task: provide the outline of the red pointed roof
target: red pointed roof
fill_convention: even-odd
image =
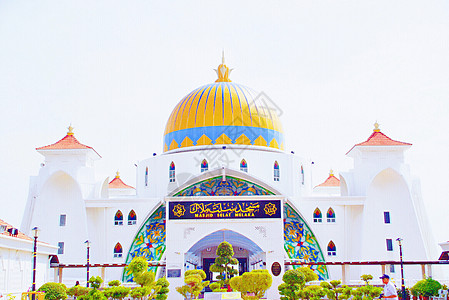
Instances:
[[[70,149],[90,149],[94,151],[97,155],[101,157],[92,147],[83,144],[78,141],[75,137],[73,131],[73,127],[69,126],[69,131],[68,131],[66,136],[57,142],[53,144],[37,148],[35,149],[38,150],[51,150]]]
[[[6,222],[0,219],[0,225],[6,225],[6,229],[1,235],[11,236],[11,235],[7,230],[14,227]],[[17,236],[12,236],[21,239],[28,240],[32,241],[33,239],[30,237],[24,234],[20,231],[19,230]]]
[[[340,186],[340,180],[334,176],[333,171],[331,170],[328,178],[322,183],[316,186],[317,187],[336,187]]]
[[[359,143],[353,146],[346,154],[347,154],[353,150],[355,146],[410,146],[413,144],[393,140],[381,132],[379,128],[379,125],[376,121],[375,126],[375,127],[372,134],[370,136],[365,142]]]
[[[135,189],[134,187],[127,185],[120,179],[119,173],[118,170],[115,177],[109,184],[109,188],[114,189]]]

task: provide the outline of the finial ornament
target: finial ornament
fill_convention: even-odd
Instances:
[[[334,173],[333,169],[330,169],[329,176],[334,176]]]
[[[67,136],[68,135],[73,135],[74,133],[73,134],[73,129],[74,129],[71,124],[70,124],[68,128]]]
[[[116,178],[120,178],[120,174],[118,170],[116,173],[115,179]]]
[[[222,52],[222,64],[219,65],[217,69],[215,69],[216,72],[218,76],[218,79],[214,82],[231,82],[230,78],[229,80],[229,75],[232,70],[233,69],[229,69],[225,64],[225,62],[224,49]]]
[[[379,125],[380,124],[376,121],[374,124],[374,130],[372,131],[376,132],[380,132]]]

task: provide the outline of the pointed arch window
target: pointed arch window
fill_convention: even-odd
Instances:
[[[148,185],[148,170],[149,172],[148,167],[146,167],[145,174],[145,187],[149,186]]]
[[[335,223],[336,219],[335,217],[335,213],[333,209],[331,208],[329,208],[327,212],[327,222],[330,223]]]
[[[314,223],[322,223],[322,214],[319,208],[316,208],[313,214],[313,219]]]
[[[131,210],[128,215],[128,225],[135,225],[137,222],[137,216],[134,210]]]
[[[170,163],[169,170],[169,182],[175,182],[175,165],[173,161]]]
[[[123,225],[123,215],[121,211],[119,210],[118,210],[115,215],[114,220],[114,225]]]
[[[327,248],[328,256],[336,256],[336,247],[333,241],[331,240],[328,244]]]
[[[117,243],[114,248],[114,258],[121,258],[123,253],[123,249],[120,243]]]
[[[274,181],[279,181],[280,179],[280,171],[279,164],[276,160],[274,163]]]
[[[201,164],[201,172],[209,171],[208,170],[208,163],[206,159],[203,159],[202,163]]]
[[[301,180],[301,184],[304,185],[305,183],[305,178],[303,166],[302,164],[301,167],[300,172],[301,172],[300,176]]]
[[[244,172],[248,172],[248,168],[247,163],[245,159],[242,159],[240,163],[240,171]]]

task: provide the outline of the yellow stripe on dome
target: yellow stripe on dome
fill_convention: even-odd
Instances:
[[[242,119],[243,126],[252,126],[252,123],[250,111],[248,104],[247,98],[242,90],[235,86],[232,87],[235,91],[238,97],[240,103]]]
[[[213,122],[213,126],[220,126],[224,125],[224,120],[223,116],[224,114],[223,110],[222,97],[222,86],[221,84],[217,86],[217,87],[214,100],[214,107]]]
[[[242,114],[240,102],[237,93],[232,85],[227,85],[227,87],[229,91],[230,98],[233,111],[233,125],[236,126],[242,126],[243,124]]]
[[[205,121],[204,122],[204,126],[214,126],[214,100],[217,88],[217,85],[213,85],[212,89],[210,90],[209,95],[206,101],[206,108],[204,114]]]
[[[224,103],[223,109],[224,113],[223,120],[223,125],[228,126],[234,126],[234,121],[236,118],[232,105],[231,97],[230,96],[231,94],[227,85],[223,85],[222,88],[224,91],[224,97],[222,101],[223,105]]]

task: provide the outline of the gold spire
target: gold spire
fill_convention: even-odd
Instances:
[[[329,176],[334,176],[334,173],[333,169],[330,169]]]
[[[374,128],[373,131],[376,132],[380,132],[379,125],[380,124],[376,121],[374,124]]]
[[[74,128],[71,126],[71,123],[68,128],[67,136],[68,135],[73,135],[74,134],[73,131]]]
[[[224,49],[222,52],[222,64],[219,65],[217,69],[215,69],[216,72],[218,76],[218,79],[214,82],[231,82],[231,80],[229,78],[230,73],[232,70],[233,69],[229,69],[225,64],[225,62]]]
[[[120,174],[118,170],[116,173],[115,179],[116,177],[117,179],[120,178]]]

